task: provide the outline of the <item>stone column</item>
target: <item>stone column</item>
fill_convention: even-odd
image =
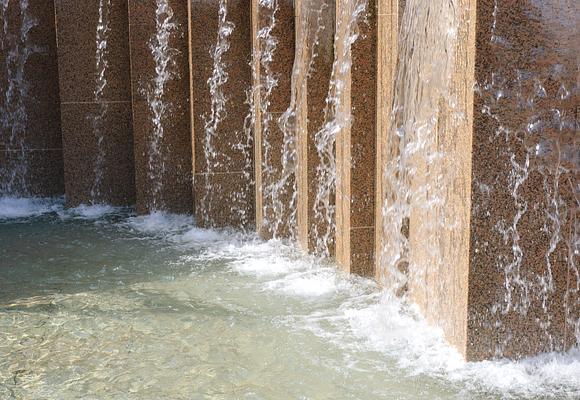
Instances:
[[[388,142],[388,138],[393,134],[391,120],[394,88],[398,54],[399,24],[404,10],[405,0],[377,0],[377,29],[378,33],[377,42],[377,115],[376,158],[376,181],[375,220],[375,247],[374,251],[375,271],[376,278],[379,282],[383,281],[382,256],[383,248],[389,245],[388,233],[383,230],[382,220],[384,201],[387,195],[387,187],[384,177],[384,166],[389,157],[385,144]]]
[[[194,159],[194,200],[196,221],[202,227],[249,227],[255,223],[254,165],[252,124],[246,121],[251,117],[248,99],[251,94],[251,3],[246,0],[213,1],[205,0],[192,0],[189,5],[190,25],[189,39],[190,43],[191,89]]]
[[[275,0],[269,3],[252,0],[253,81],[254,85],[253,101],[254,111],[256,193],[256,226],[260,235],[264,238],[295,236],[296,222],[295,177],[292,163],[284,165],[284,149],[292,150],[288,140],[295,134],[295,112],[294,107],[297,103],[291,91],[297,87],[291,84],[295,50],[295,12],[293,0]]]
[[[407,290],[411,300],[418,304],[429,322],[442,328],[446,338],[471,361],[499,357],[517,358],[547,351],[563,351],[578,343],[580,322],[579,277],[577,263],[577,191],[573,183],[579,169],[577,149],[577,40],[568,34],[576,12],[561,2],[469,0],[424,2],[407,0],[402,23],[391,127],[383,143],[384,211],[381,215],[384,241],[380,266],[387,285]]]
[[[335,61],[346,66],[352,61],[352,68],[343,77],[341,72],[335,70],[335,79],[344,80],[344,89],[338,89],[340,97],[338,107],[339,118],[350,118],[337,125],[341,128],[336,141],[336,162],[337,176],[336,205],[336,259],[348,271],[365,276],[374,276],[375,194],[377,119],[377,39],[378,35],[377,14],[377,3],[373,0],[341,0],[337,2],[337,28]],[[348,37],[357,40],[348,48]]]
[[[578,125],[578,57],[580,37],[571,33],[578,30],[578,10],[574,2],[548,1],[506,1],[478,0],[477,4],[475,58],[475,93],[472,149],[470,231],[467,343],[467,357],[471,359],[505,356],[514,358],[546,351],[564,351],[580,341],[580,276],[578,267],[579,237],[578,211],[580,163]]]
[[[129,27],[130,37],[134,132],[137,203],[137,210],[141,213],[159,210],[177,213],[193,213],[192,187],[192,152],[191,119],[189,92],[189,72],[188,8],[186,2],[173,0],[156,1],[129,0]]]
[[[60,110],[58,86],[58,72],[56,56],[55,13],[53,2],[28,2],[27,7],[23,8],[23,1],[10,1],[0,6],[0,185],[0,195],[25,196],[54,196],[64,193],[62,149],[62,143],[60,127]],[[29,24],[30,28],[23,35],[22,24]]]
[[[298,48],[295,65],[296,95],[297,101],[298,167],[298,195],[297,199],[298,213],[298,240],[303,249],[329,256],[334,256],[335,229],[334,212],[335,203],[334,193],[322,193],[319,180],[320,178],[318,169],[321,165],[321,157],[317,148],[316,135],[323,130],[329,116],[329,110],[326,102],[329,92],[334,59],[335,0],[301,0],[297,5],[296,19]],[[329,152],[334,154],[334,147]]]
[[[58,63],[61,105],[66,197],[68,205],[73,206],[83,203],[108,203],[116,205],[133,204],[135,197],[133,143],[131,116],[131,100],[127,0],[93,0],[80,2],[75,0],[55,0],[58,43]]]

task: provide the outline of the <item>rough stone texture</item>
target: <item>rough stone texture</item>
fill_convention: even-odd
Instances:
[[[214,151],[207,159],[205,150],[209,149],[206,142],[206,121],[211,120],[212,98],[208,82],[214,71],[214,60],[211,53],[218,41],[219,2],[206,0],[193,0],[190,4],[190,34],[191,96],[192,108],[194,160],[194,194],[195,214],[198,225],[208,227],[223,227],[227,226],[248,227],[254,224],[255,195],[253,181],[253,131],[245,129],[245,120],[251,112],[247,103],[247,93],[250,88],[252,76],[250,64],[251,54],[251,3],[246,0],[231,0],[227,2],[227,21],[233,23],[234,28],[227,40],[231,45],[222,55],[221,59],[227,73],[227,81],[218,88],[226,95],[226,113],[218,125],[213,138],[210,143]],[[230,178],[237,180],[238,191],[224,186],[211,187],[204,184],[218,178],[217,175],[231,174]]]
[[[132,205],[135,199],[133,157],[133,138],[131,120],[131,108],[130,71],[128,37],[128,12],[126,0],[112,0],[110,4],[106,59],[108,64],[104,76],[107,81],[101,97],[97,99],[95,95],[97,84],[97,27],[99,20],[99,0],[82,1],[68,0],[56,0],[59,79],[61,98],[65,180],[65,191],[68,205],[73,206],[83,203],[105,202],[115,205]],[[102,127],[104,158],[101,183],[98,189],[99,194],[93,193],[98,155],[98,137],[95,119],[103,110]]]
[[[475,359],[503,356],[514,358],[545,351],[563,351],[578,342],[580,319],[578,259],[578,174],[580,170],[578,123],[578,53],[580,49],[580,38],[572,32],[577,29],[578,10],[574,2],[546,1],[500,1],[495,10],[493,0],[478,0],[477,5],[477,31],[475,77],[477,83],[474,109],[470,268],[469,273],[469,312],[467,358]]]
[[[174,14],[168,20],[166,15],[156,16],[156,1],[129,0],[129,34],[131,57],[133,116],[137,211],[143,213],[160,210],[178,213],[192,213],[193,201],[191,130],[191,117],[189,99],[189,78],[188,7],[185,1],[169,0],[168,4]],[[168,49],[164,52],[174,62],[168,65],[169,78],[161,84],[155,85],[156,67],[162,67],[163,58],[158,56],[157,63],[150,46],[155,46],[155,36],[163,32],[156,24],[161,23],[175,24],[175,28],[169,31]],[[167,109],[162,112],[157,112],[160,122],[156,124],[156,111],[152,108],[156,101],[160,101]],[[158,153],[151,149],[156,148],[160,149]]]
[[[346,77],[347,83],[342,99],[345,109],[350,106],[351,114],[351,125],[344,127],[338,136],[336,145],[338,174],[336,202],[337,215],[336,250],[337,261],[348,271],[365,276],[374,276],[374,256],[376,173],[376,155],[375,149],[377,130],[377,32],[378,28],[377,17],[377,3],[373,0],[368,0],[364,16],[358,21],[359,37],[351,47],[352,67],[350,75]],[[357,2],[352,0],[337,1],[337,54],[342,54],[341,46],[344,41],[339,39],[346,35],[349,19]]]
[[[326,220],[316,217],[315,206],[318,188],[317,181],[317,171],[320,161],[316,145],[315,136],[323,127],[326,121],[327,109],[326,101],[329,91],[334,59],[335,0],[302,0],[297,15],[297,39],[300,43],[297,54],[302,57],[298,63],[297,98],[299,102],[297,109],[299,158],[298,185],[298,239],[304,249],[316,252],[322,246],[328,250],[329,256],[334,256],[334,229]],[[334,195],[329,201],[331,207],[335,206]]]
[[[11,131],[14,123],[7,119],[5,124],[0,115],[0,188],[4,186],[14,167],[20,163],[23,156],[27,161],[28,166],[24,177],[25,187],[12,187],[12,195],[54,196],[64,194],[64,182],[58,84],[58,71],[56,55],[55,12],[53,2],[36,1],[29,4],[28,15],[37,20],[37,24],[29,33],[30,45],[38,47],[40,51],[33,51],[24,66],[24,79],[27,84],[28,95],[22,99],[26,117],[25,126],[19,137],[24,144],[24,153],[19,143],[10,144]],[[14,63],[7,64],[10,50],[23,44],[19,41],[22,18],[19,2],[11,1],[8,5],[2,23],[6,17],[7,33],[0,29],[1,41],[6,46],[0,46],[0,112],[6,116],[13,115],[19,98],[7,101],[5,94],[16,73]]]
[[[282,174],[282,154],[284,143],[284,132],[280,125],[279,120],[291,105],[292,87],[291,81],[295,49],[295,28],[294,5],[292,0],[276,0],[269,6],[257,0],[252,0],[252,26],[254,101],[255,164],[256,182],[256,226],[259,233],[263,238],[282,237],[290,236],[294,227],[288,226],[290,220],[295,177],[291,176],[276,197],[281,204],[281,212],[276,213],[272,191],[272,186],[280,182]],[[274,40],[275,46],[272,52],[272,58],[268,60],[267,53]],[[270,89],[267,81],[272,78],[277,81]],[[279,225],[273,224],[277,220],[285,221]]]

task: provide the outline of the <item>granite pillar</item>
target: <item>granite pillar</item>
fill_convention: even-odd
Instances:
[[[561,2],[466,0],[427,3],[407,0],[402,20],[391,124],[383,149],[383,198],[382,227],[383,241],[381,264],[385,284],[406,289],[410,299],[418,305],[429,322],[442,328],[446,337],[469,361],[502,357],[517,358],[548,351],[564,351],[579,342],[580,306],[578,301],[577,224],[578,195],[574,182],[580,168],[577,147],[577,38],[569,35],[576,12]]]
[[[55,0],[56,10],[59,78],[65,178],[65,189],[68,206],[73,206],[83,203],[107,203],[115,205],[129,205],[135,201],[133,142],[132,125],[127,0],[93,0],[87,1]]]
[[[253,134],[252,124],[247,120],[251,118],[249,102],[252,76],[250,63],[252,42],[251,33],[251,2],[244,0],[217,1],[193,0],[189,4],[190,29],[191,105],[193,126],[194,168],[194,200],[196,221],[202,227],[251,227],[255,222],[255,212]]]
[[[580,276],[578,268],[578,213],[580,160],[578,126],[578,57],[580,38],[572,33],[578,26],[578,10],[572,2],[548,1],[505,1],[479,0],[477,4],[475,56],[475,94],[472,150],[470,234],[467,342],[467,358],[474,359],[502,356],[514,358],[546,351],[564,351],[580,341]]]
[[[134,141],[137,209],[138,213],[148,213],[154,211],[166,211],[176,213],[193,213],[193,200],[191,116],[189,93],[189,72],[188,7],[186,2],[173,0],[155,1],[129,0],[129,33],[131,60]]]
[[[323,154],[319,154],[317,146],[317,134],[323,130],[330,116],[326,100],[329,94],[334,60],[335,0],[303,0],[297,3],[296,23],[297,29],[296,35],[298,43],[295,67],[297,98],[298,170],[297,180],[298,195],[297,199],[298,213],[298,240],[303,249],[319,254],[329,256],[334,256],[335,227],[334,214],[335,201],[334,188],[329,191],[322,189],[320,170]],[[327,149],[330,155],[334,157],[334,147]],[[326,156],[325,161],[330,160]]]
[[[52,196],[64,194],[64,182],[58,79],[58,69],[56,57],[55,11],[53,2],[31,2],[24,7],[22,2],[12,0],[0,6],[0,195],[23,196]],[[22,25],[27,23],[30,28],[23,34]]]
[[[256,202],[256,227],[260,235],[264,238],[295,236],[296,224],[295,184],[296,180],[294,173],[290,166],[284,166],[284,148],[288,150],[288,139],[296,134],[295,116],[296,112],[294,107],[299,103],[291,91],[298,90],[296,82],[292,82],[295,50],[295,12],[293,0],[276,0],[270,3],[252,0],[253,89],[253,97],[255,146]]]
[[[377,0],[377,7],[377,106],[376,167],[376,177],[375,181],[376,187],[375,212],[375,247],[374,252],[375,274],[378,281],[384,281],[381,256],[384,247],[389,245],[388,240],[388,233],[384,231],[382,221],[384,200],[387,195],[387,187],[384,177],[384,166],[389,156],[385,146],[389,137],[393,134],[391,121],[394,85],[398,57],[399,23],[403,15],[405,0]]]
[[[341,0],[336,3],[336,59],[338,63],[347,64],[351,59],[353,68],[348,69],[343,77],[339,71],[335,72],[335,79],[344,80],[344,89],[338,89],[339,101],[337,105],[339,118],[345,118],[350,112],[350,119],[338,124],[340,129],[336,141],[336,167],[337,171],[336,208],[336,259],[347,271],[365,276],[374,276],[375,227],[376,157],[375,147],[377,136],[377,41],[378,35],[377,12],[377,3],[373,0],[364,1]],[[347,39],[356,35],[356,39],[350,48],[346,47]]]

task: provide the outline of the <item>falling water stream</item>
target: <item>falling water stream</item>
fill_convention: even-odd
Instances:
[[[149,48],[155,64],[154,75],[145,92],[147,99],[151,120],[152,129],[150,133],[148,154],[149,158],[148,169],[148,178],[151,185],[151,203],[148,208],[152,211],[162,210],[164,206],[163,197],[164,181],[166,173],[166,151],[164,147],[165,121],[172,108],[172,104],[167,98],[165,91],[167,85],[173,80],[179,78],[175,58],[178,50],[171,46],[171,41],[174,36],[179,34],[180,30],[174,19],[174,12],[168,0],[156,0],[155,7],[155,32],[149,42]]]
[[[292,122],[287,121],[293,117],[281,116],[286,119],[281,124],[283,135],[283,142],[282,149],[274,148],[273,141],[274,125],[277,121],[270,109],[271,96],[279,84],[280,76],[273,71],[271,64],[276,58],[279,39],[273,34],[277,24],[276,15],[279,10],[279,2],[275,0],[260,0],[259,5],[260,13],[266,17],[267,21],[258,31],[257,36],[260,44],[258,59],[260,75],[259,93],[260,125],[262,140],[262,190],[265,206],[263,223],[274,238],[288,236],[292,238],[296,238],[296,192],[295,165],[296,161],[295,144],[295,126],[289,126]],[[277,156],[276,151],[281,151],[280,160],[280,165],[276,165]],[[284,226],[288,227],[289,231],[285,232]],[[295,90],[291,90],[294,98]]]
[[[442,149],[437,148],[437,128],[444,126],[442,118],[446,107],[453,110],[453,100],[450,93],[452,66],[456,44],[457,21],[454,1],[445,0],[428,2],[409,0],[406,5],[400,31],[399,58],[394,88],[394,100],[390,132],[386,144],[387,154],[383,172],[388,191],[383,207],[383,236],[390,238],[380,253],[382,270],[379,274],[394,293],[400,293],[407,285],[407,271],[412,270],[421,275],[425,269],[420,266],[410,266],[409,243],[409,220],[415,210],[431,210],[441,208],[443,200],[439,161],[443,159]],[[431,254],[435,263],[428,268],[433,271],[441,267],[436,236],[425,236],[422,243],[428,248],[425,252]],[[436,226],[428,226],[431,231],[424,231],[425,235],[434,234],[441,227],[435,219]],[[416,276],[418,282],[424,281],[424,276]]]
[[[91,191],[91,201],[93,204],[102,202],[102,189],[106,156],[105,143],[105,126],[107,115],[108,105],[105,101],[105,91],[107,87],[107,71],[109,63],[108,58],[108,43],[110,31],[110,16],[111,0],[99,0],[99,17],[96,29],[95,80],[94,100],[98,108],[96,115],[90,117],[96,141],[95,161],[93,170],[94,176]]]
[[[335,55],[328,95],[326,101],[325,117],[326,121],[323,127],[314,135],[318,158],[316,174],[316,185],[317,189],[314,204],[314,234],[316,242],[315,252],[325,256],[331,256],[330,244],[333,242],[336,231],[336,209],[335,202],[337,191],[337,183],[340,178],[337,172],[336,151],[337,136],[343,134],[345,129],[349,128],[352,121],[351,111],[345,102],[347,84],[352,68],[352,62],[351,47],[359,37],[358,25],[365,22],[364,18],[368,4],[367,0],[347,1],[339,8],[338,21],[335,37]]]
[[[0,132],[5,146],[9,154],[8,161],[0,170],[0,195],[6,195],[25,196],[30,194],[28,178],[28,172],[29,143],[27,139],[28,115],[31,99],[26,73],[26,66],[30,57],[35,54],[42,53],[44,49],[34,44],[29,34],[38,24],[38,20],[29,13],[29,0],[19,0],[19,13],[16,26],[11,25],[15,21],[8,17],[9,6],[15,7],[16,0],[0,0],[0,22],[2,26],[0,33],[0,49],[5,55],[2,67],[7,80],[4,92],[0,98]]]
[[[202,201],[200,205],[202,209],[201,215],[206,226],[211,226],[212,222],[211,217],[213,208],[215,204],[214,193],[210,176],[219,166],[219,154],[215,147],[215,142],[217,139],[220,126],[227,114],[227,95],[223,89],[229,78],[224,58],[230,47],[229,38],[235,28],[234,24],[228,20],[228,0],[219,0],[218,11],[218,27],[216,44],[211,48],[210,53],[213,63],[213,67],[212,74],[207,82],[210,90],[211,100],[211,108],[208,115],[205,116],[205,137],[203,149],[206,162],[206,171],[205,188]]]

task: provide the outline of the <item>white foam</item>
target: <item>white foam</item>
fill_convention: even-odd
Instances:
[[[301,255],[294,249],[276,242],[230,243],[213,250],[213,256],[225,258],[232,257],[231,268],[238,273],[254,276],[262,281],[261,286],[265,290],[303,299],[319,299],[325,296],[341,295],[344,300],[340,306],[320,309],[307,316],[292,316],[289,320],[293,325],[307,329],[341,347],[346,351],[371,351],[382,353],[385,360],[389,359],[408,376],[424,375],[442,380],[472,392],[504,398],[580,398],[580,350],[573,350],[566,354],[546,354],[516,362],[507,360],[479,362],[465,362],[460,353],[446,342],[442,331],[428,324],[420,314],[416,306],[407,304],[386,292],[379,292],[371,281],[362,279],[353,279],[330,268],[314,257]]]
[[[580,350],[576,348],[564,354],[552,353],[543,354],[518,361],[503,360],[468,363],[462,368],[448,374],[449,379],[463,382],[470,382],[475,386],[485,390],[499,392],[505,395],[534,397],[539,398],[580,398]]]
[[[124,224],[132,229],[141,233],[160,235],[175,234],[181,234],[185,231],[193,227],[193,219],[191,216],[159,212],[155,212],[150,214],[132,217],[128,218]]]
[[[30,198],[0,197],[0,220],[7,220],[34,217],[53,212],[57,212],[62,210],[64,202],[62,198],[40,198],[34,197]]]
[[[358,339],[362,339],[368,349],[384,353],[395,359],[398,366],[413,375],[424,374],[441,378],[478,392],[498,394],[505,397],[521,396],[537,398],[574,398],[580,394],[580,350],[576,349],[564,354],[545,354],[517,361],[504,360],[477,362],[465,362],[459,352],[445,342],[442,331],[429,326],[414,309],[407,307],[398,300],[385,294],[379,302],[368,306],[356,307],[348,304],[342,310],[352,332]]]
[[[220,241],[224,239],[224,234],[213,230],[194,227],[184,233],[178,238],[180,242],[188,244],[199,245],[204,245]]]
[[[263,286],[269,290],[276,290],[292,296],[307,297],[320,297],[335,294],[344,287],[333,272],[326,271],[306,271],[289,274],[280,279],[268,282]]]
[[[85,219],[90,220],[94,220],[102,218],[108,215],[115,214],[123,211],[127,209],[125,208],[112,206],[104,204],[99,204],[89,205],[83,204],[76,207],[65,210],[59,213],[60,217],[64,219],[69,218]]]

